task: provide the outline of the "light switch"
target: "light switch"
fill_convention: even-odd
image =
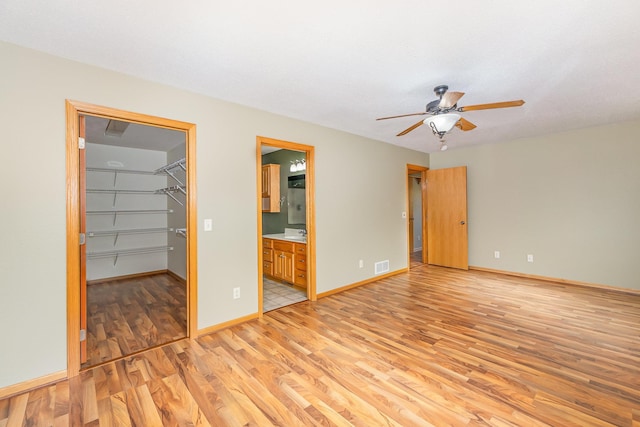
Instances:
[[[212,219],[205,219],[204,222],[204,231],[212,231]]]
[[[406,212],[402,212],[402,218],[405,219],[406,219],[407,215]]]

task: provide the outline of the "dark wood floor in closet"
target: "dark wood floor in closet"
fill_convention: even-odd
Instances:
[[[83,367],[92,366],[175,340],[186,337],[186,285],[168,274],[153,274],[155,275],[109,281],[103,281],[87,286],[87,348],[88,358]]]

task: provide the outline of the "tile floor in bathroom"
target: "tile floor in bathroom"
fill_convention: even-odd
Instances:
[[[263,279],[263,312],[267,312],[288,305],[307,300],[306,292],[291,285],[280,283],[265,277]]]

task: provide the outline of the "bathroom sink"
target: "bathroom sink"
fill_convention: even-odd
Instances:
[[[284,238],[288,240],[302,241],[306,241],[306,236],[300,235],[285,235]]]

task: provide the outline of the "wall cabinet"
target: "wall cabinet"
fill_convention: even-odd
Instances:
[[[280,164],[268,164],[262,166],[262,212],[280,212]]]
[[[307,261],[306,254],[306,244],[263,238],[263,274],[272,278],[290,283],[298,287],[302,287],[306,289],[307,283],[307,270],[306,265]]]

